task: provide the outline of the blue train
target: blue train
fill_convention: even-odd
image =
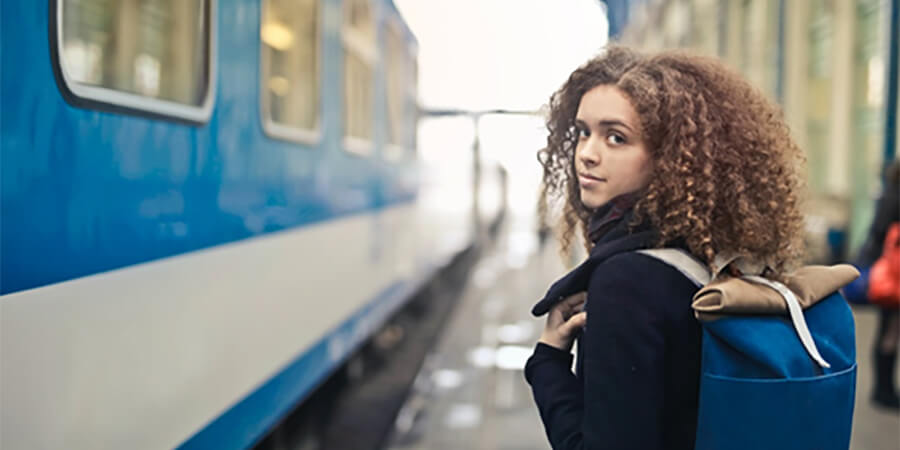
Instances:
[[[417,151],[416,40],[390,0],[3,0],[0,26],[2,195],[0,205],[0,446],[4,448],[243,448],[254,444],[348,358],[439,268],[477,239],[475,164],[435,181],[423,173]]]

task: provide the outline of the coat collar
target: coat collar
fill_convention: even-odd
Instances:
[[[546,313],[557,303],[570,295],[586,290],[594,268],[602,262],[616,254],[651,247],[658,238],[658,233],[647,225],[639,225],[632,229],[629,225],[633,216],[633,210],[628,210],[609,225],[607,231],[595,241],[595,245],[586,260],[566,275],[551,285],[543,299],[533,306],[532,315],[540,316]]]

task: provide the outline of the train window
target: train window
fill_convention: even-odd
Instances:
[[[385,159],[396,160],[401,158],[406,144],[405,140],[408,121],[407,111],[409,76],[410,72],[409,65],[410,60],[408,51],[402,31],[398,26],[394,25],[387,28],[386,39],[387,50],[386,79],[388,143],[385,152]]]
[[[55,51],[64,88],[76,103],[107,105],[116,108],[201,122],[207,120],[212,110],[214,35],[212,30],[213,0],[57,0],[55,34],[57,44]]]
[[[281,138],[305,142],[318,140],[319,116],[319,34],[319,0],[265,0],[263,4],[262,22],[260,30],[262,83],[261,96],[264,129],[271,135]]]
[[[349,0],[345,2],[342,36],[344,49],[343,115],[345,148],[351,152],[363,155],[369,155],[372,149],[373,129],[373,106],[374,68],[376,58],[375,29],[371,7],[368,0]]]

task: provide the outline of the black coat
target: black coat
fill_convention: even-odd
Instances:
[[[587,289],[587,323],[578,341],[578,363],[574,374],[571,369],[573,357],[570,353],[539,343],[526,365],[525,376],[531,386],[548,438],[554,449],[692,449],[695,441],[698,402],[701,331],[690,305],[697,287],[673,267],[633,250],[651,247],[657,235],[648,229],[628,230],[629,213],[598,240],[587,261],[551,286],[546,297],[534,307],[533,314],[542,315],[561,298]]]

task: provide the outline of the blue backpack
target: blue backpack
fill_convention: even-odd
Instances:
[[[787,450],[847,450],[850,442],[856,383],[855,330],[851,309],[837,290],[803,311],[794,293],[782,284],[758,277],[744,277],[749,281],[766,285],[777,291],[787,304],[790,315],[733,315],[710,321],[701,321],[703,330],[700,390],[696,450],[742,450],[746,449]],[[707,267],[677,248],[639,251],[673,266],[702,288],[711,279]]]
[[[858,266],[860,272],[860,276],[842,289],[842,292],[849,303],[862,305],[869,304],[868,293],[868,282],[870,267],[862,266]]]

